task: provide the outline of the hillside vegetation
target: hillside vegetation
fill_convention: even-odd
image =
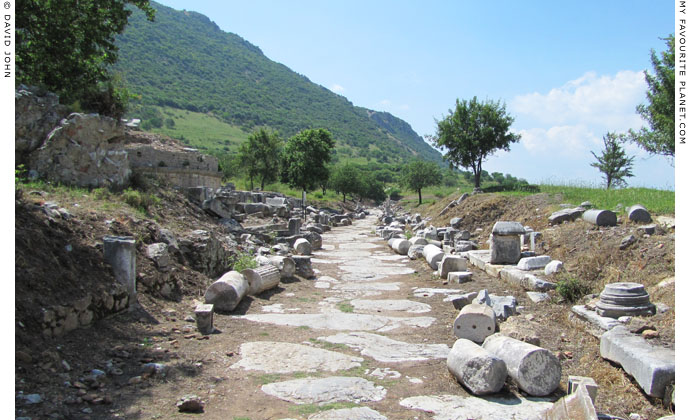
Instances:
[[[428,145],[407,123],[388,113],[382,113],[355,106],[344,97],[336,94],[264,56],[260,49],[235,34],[224,32],[207,17],[196,12],[180,11],[151,2],[156,11],[156,22],[148,22],[143,13],[135,10],[123,35],[118,37],[119,60],[114,69],[121,75],[130,92],[139,96],[130,116],[136,117],[151,105],[174,108],[205,114],[210,113],[218,119],[247,132],[258,126],[267,126],[277,130],[285,139],[306,128],[327,128],[337,141],[336,152],[348,158],[370,158],[381,162],[399,163],[413,157],[442,163],[441,154]],[[175,137],[175,132],[165,132]]]

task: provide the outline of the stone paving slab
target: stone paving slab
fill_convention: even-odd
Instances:
[[[344,401],[357,403],[382,400],[386,395],[387,391],[382,386],[376,386],[373,382],[357,377],[327,377],[325,378],[306,378],[268,384],[261,387],[262,391],[269,395],[297,404],[324,404]]]
[[[387,418],[376,411],[368,407],[355,407],[353,408],[339,409],[326,411],[309,416],[307,420],[387,420]]]
[[[270,342],[248,342],[241,345],[240,350],[241,360],[230,367],[235,369],[256,370],[265,372],[281,374],[295,372],[309,372],[326,371],[335,372],[341,370],[346,370],[361,366],[362,358],[294,343],[280,342]]]
[[[386,363],[391,363],[417,361],[446,358],[450,350],[448,346],[444,344],[421,344],[409,343],[395,340],[381,335],[363,332],[354,332],[350,333],[341,333],[326,337],[320,337],[317,339],[336,344],[344,344],[360,352],[364,356],[370,357],[378,361]]]
[[[383,299],[373,300],[355,299],[350,302],[356,310],[365,311],[402,311],[412,313],[423,313],[431,311],[431,306],[427,304],[419,302],[407,300],[395,300]]]
[[[399,404],[407,408],[429,412],[434,414],[434,420],[454,420],[461,419],[484,420],[540,420],[544,418],[544,414],[553,404],[544,399],[530,398],[528,399],[514,396],[504,397],[465,397],[454,395],[441,395],[437,396],[418,396],[402,399]]]
[[[299,327],[304,326],[316,329],[322,329],[338,331],[376,331],[383,332],[402,327],[419,327],[424,328],[430,326],[435,320],[435,318],[429,317],[390,317],[364,314],[342,313],[300,314],[254,314],[239,316],[238,318],[246,319],[250,321],[278,325]]]
[[[437,294],[443,294],[447,295],[456,294],[460,294],[464,292],[459,289],[430,288],[416,288],[412,291],[415,297],[431,297]]]

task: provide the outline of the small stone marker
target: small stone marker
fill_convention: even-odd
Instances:
[[[116,279],[118,282],[124,285],[129,295],[129,303],[136,302],[136,251],[134,238],[130,236],[108,236],[103,237],[104,242],[103,246],[104,252],[104,257],[107,263],[111,265]]]
[[[521,243],[520,236],[526,232],[524,228],[519,222],[512,222],[500,221],[495,223],[490,240],[490,264],[515,264],[520,260],[521,254]]]
[[[448,273],[448,279],[449,283],[459,283],[457,284],[465,283],[471,281],[472,277],[472,272],[470,271],[454,271]]]
[[[447,362],[447,366],[449,370],[458,381],[475,395],[484,395],[498,392],[503,386],[505,382],[507,374],[507,368],[504,361],[492,355],[480,346],[469,340],[463,339],[457,339],[448,355]]]
[[[572,375],[568,377],[568,384],[567,393],[572,395],[580,386],[584,386],[592,402],[594,403],[598,392],[598,386],[593,378],[580,376],[574,376]]]
[[[482,343],[487,337],[495,332],[496,324],[496,316],[492,308],[487,305],[473,304],[464,306],[455,320],[453,326],[453,331],[456,337],[470,340],[477,343]]]
[[[633,222],[650,223],[652,219],[650,214],[646,208],[639,204],[631,206],[628,210],[628,219]]]
[[[616,226],[617,222],[617,217],[615,213],[609,210],[598,210],[592,209],[584,212],[582,218],[587,222],[599,226]]]
[[[438,268],[441,278],[444,279],[448,278],[448,272],[467,271],[467,259],[459,256],[451,255],[444,255],[438,265]]]
[[[561,365],[559,359],[547,350],[500,334],[493,334],[484,341],[483,348],[506,363],[508,374],[518,385],[521,389],[533,396],[546,396],[553,392],[559,385],[561,376]]]
[[[293,245],[294,251],[300,255],[311,255],[312,253],[312,248],[311,244],[308,240],[303,238],[298,238]]]
[[[229,312],[234,310],[247,293],[249,285],[247,280],[244,275],[236,271],[231,271],[226,273],[219,279],[208,287],[204,297],[205,303],[214,305],[214,310],[218,311]]]
[[[292,236],[297,235],[300,233],[300,229],[302,224],[302,220],[298,218],[290,218],[288,224],[288,228],[289,236]]]
[[[196,306],[195,312],[197,327],[200,333],[206,335],[210,334],[214,331],[213,320],[213,304],[200,304]]]

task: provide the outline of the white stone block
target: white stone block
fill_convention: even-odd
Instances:
[[[517,265],[517,268],[523,270],[532,270],[541,269],[545,267],[551,260],[550,256],[545,255],[540,256],[521,258]]]
[[[480,346],[469,340],[463,339],[458,339],[453,346],[448,355],[447,362],[448,369],[458,381],[475,395],[484,395],[498,392],[504,385],[507,374],[507,368],[504,362],[500,359],[492,355]]]
[[[489,335],[494,334],[496,327],[496,316],[494,311],[490,306],[486,305],[472,303],[463,307],[459,314],[456,318],[453,325],[453,331],[456,337],[470,340],[477,343],[482,343]]]

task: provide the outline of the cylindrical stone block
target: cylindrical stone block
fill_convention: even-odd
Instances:
[[[401,255],[407,255],[407,253],[411,245],[410,242],[405,239],[393,239],[392,242],[392,249],[397,253]]]
[[[242,271],[242,275],[244,275],[248,283],[247,295],[256,295],[264,291],[277,286],[280,282],[280,272],[278,268],[272,265],[266,265],[251,269],[246,269]]]
[[[485,339],[483,346],[488,352],[504,361],[508,370],[508,374],[518,385],[521,389],[533,396],[546,396],[553,392],[559,385],[561,376],[561,363],[552,353],[545,349],[499,334],[494,334]]]
[[[632,206],[628,209],[628,218],[630,221],[646,223],[650,223],[652,219],[650,214],[646,208],[641,205],[637,204]]]
[[[425,245],[411,245],[409,249],[407,254],[409,259],[414,260],[418,259],[423,257],[423,249]]]
[[[296,252],[301,255],[311,255],[312,251],[312,247],[309,241],[303,238],[300,238],[295,241],[293,247],[295,251]]]
[[[423,247],[423,254],[427,262],[433,270],[437,270],[439,262],[440,262],[445,254],[442,249],[435,245],[430,244]]]
[[[231,271],[226,273],[219,279],[209,286],[205,294],[205,303],[214,305],[214,311],[229,312],[234,310],[248,291],[248,282],[244,275],[236,271]]]
[[[293,256],[291,257],[294,261],[296,266],[296,274],[304,278],[310,278],[314,276],[314,273],[311,262],[311,257],[307,256]]]
[[[495,333],[496,325],[496,320],[495,313],[489,305],[476,304],[475,303],[464,306],[455,320],[453,326],[454,333],[456,337],[470,340],[481,344],[489,336]]]
[[[617,222],[617,218],[615,213],[609,210],[596,210],[592,209],[584,212],[582,218],[587,222],[599,226],[615,226]]]
[[[281,279],[285,279],[290,278],[295,275],[296,270],[296,266],[294,261],[292,258],[283,256],[257,256],[256,261],[261,265],[272,265],[279,269],[281,275]]]
[[[447,360],[447,366],[452,375],[464,386],[471,392],[476,395],[483,395],[495,393],[501,390],[505,382],[507,375],[507,367],[504,361],[492,355],[480,346],[469,340],[463,339],[458,339],[453,346],[448,355]]]
[[[411,244],[412,245],[427,245],[428,243],[426,239],[419,237],[414,237],[409,240],[409,241]]]
[[[107,263],[111,265],[115,277],[118,282],[124,285],[129,295],[129,302],[136,302],[136,250],[134,237],[128,236],[108,236],[104,236],[104,258]]]

